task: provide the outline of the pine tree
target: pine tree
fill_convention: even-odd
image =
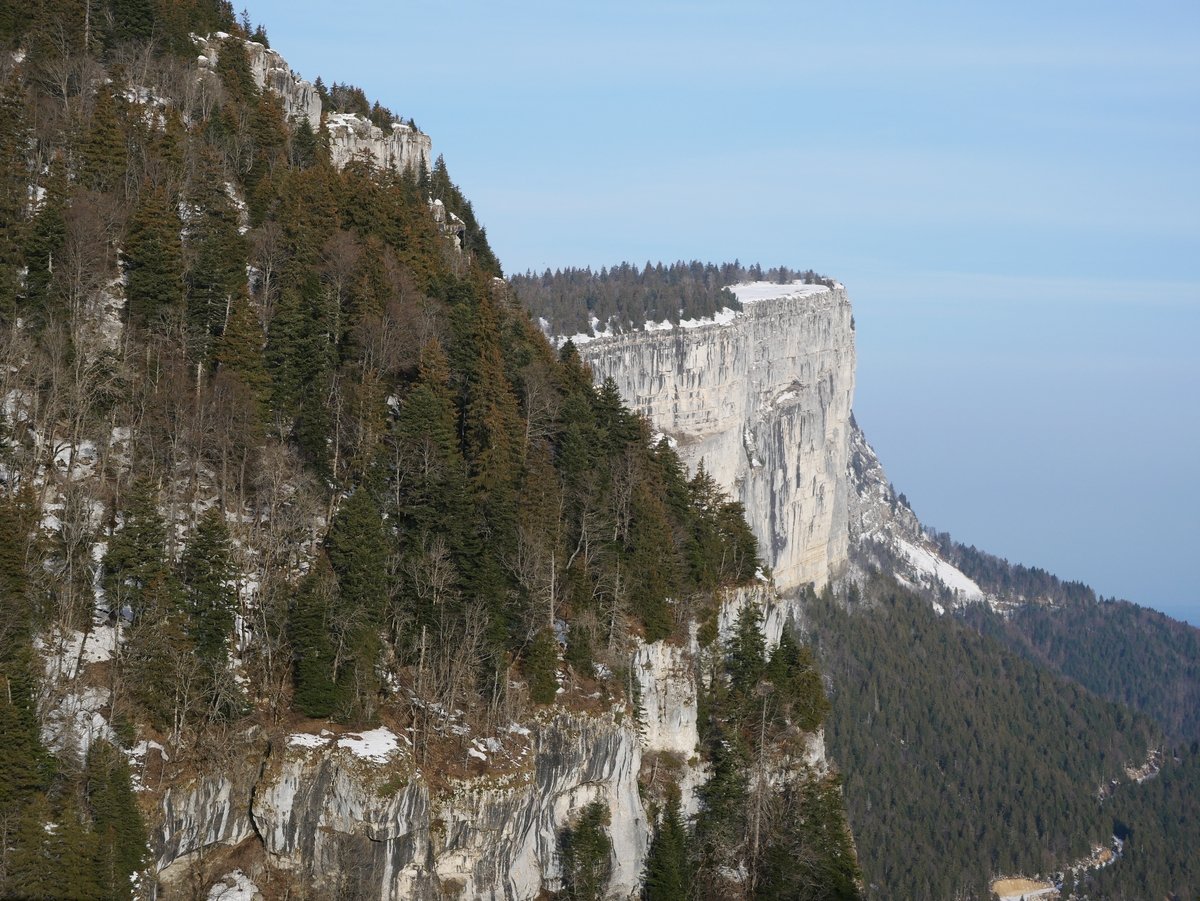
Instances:
[[[785,628],[782,633],[779,644],[771,655],[765,671],[765,676],[775,687],[776,696],[783,701],[792,720],[801,730],[812,731],[819,727],[830,707],[819,672],[809,648],[798,646],[789,629]]]
[[[765,641],[762,630],[762,613],[755,603],[746,603],[739,612],[735,632],[729,643],[726,664],[730,679],[730,690],[735,699],[743,701],[751,697],[764,672],[765,660]]]
[[[292,676],[294,688],[293,705],[310,718],[332,716],[342,706],[343,692],[338,685],[336,668],[338,663],[334,637],[332,631],[337,589],[337,582],[326,557],[322,554],[297,589],[288,617],[288,635],[293,655]]]
[[[566,897],[572,901],[601,901],[605,896],[611,873],[612,843],[606,828],[610,822],[610,810],[601,800],[588,805],[582,810],[576,823],[566,831],[562,843],[563,868],[566,891]]]
[[[13,642],[6,649],[0,662],[0,732],[5,738],[0,744],[0,811],[18,811],[25,801],[46,787],[48,780],[49,760],[40,740],[34,691],[37,683],[32,670],[33,656],[27,641],[20,644]]]
[[[42,204],[26,231],[26,241],[24,252],[26,269],[23,314],[37,318],[45,315],[49,308],[55,261],[60,258],[66,237],[65,213],[69,202],[70,189],[61,160],[57,157],[51,162],[49,174],[44,183],[45,195]]]
[[[682,818],[680,807],[680,791],[677,784],[670,782],[666,795],[666,805],[648,852],[643,893],[643,901],[686,901],[690,898],[688,848],[688,837]]]
[[[170,573],[165,554],[167,532],[166,525],[157,509],[157,493],[150,482],[141,479],[131,487],[127,497],[124,513],[124,526],[112,536],[102,562],[104,571],[103,581],[111,616],[123,616],[126,608],[135,620],[144,612],[146,603],[144,595],[148,585],[155,579],[166,582]]]
[[[222,167],[209,150],[203,148],[198,151],[196,171],[189,184],[186,201],[194,212],[188,219],[187,239],[191,262],[186,275],[187,315],[195,352],[200,359],[207,359],[214,340],[224,329],[234,299],[245,293],[247,285],[246,260],[248,249],[239,227],[238,212],[225,189],[226,176]]]
[[[0,86],[0,323],[9,323],[15,318],[21,281],[20,272],[23,260],[22,243],[28,223],[26,214],[29,171],[27,156],[29,133],[26,121],[23,96],[18,81],[13,79]]]
[[[105,32],[105,48],[114,48],[126,43],[148,41],[153,33],[155,21],[155,9],[152,0],[111,0],[111,25]]]
[[[131,876],[139,871],[146,862],[146,831],[133,791],[128,766],[123,755],[107,741],[94,741],[88,751],[85,774],[87,800],[98,845],[98,873],[104,896],[116,899],[130,899],[132,894]]]
[[[182,592],[172,573],[165,568],[155,572],[139,592],[138,613],[129,631],[121,664],[130,685],[130,694],[150,721],[158,728],[172,731],[177,737],[201,695],[202,665],[188,631],[188,619]]]
[[[227,642],[233,626],[236,597],[230,584],[233,574],[230,552],[230,539],[224,516],[218,507],[212,507],[202,515],[181,561],[180,574],[189,613],[189,633],[201,658],[214,670],[227,667]]]
[[[127,278],[126,290],[129,318],[134,323],[147,325],[179,306],[183,298],[183,264],[180,232],[182,225],[166,191],[162,188],[145,187],[142,191],[129,223],[122,251],[123,262]]]
[[[92,190],[103,192],[115,192],[122,187],[128,166],[128,156],[124,131],[118,113],[118,102],[107,87],[103,86],[97,90],[88,130],[79,147],[78,178],[80,184]]]
[[[270,389],[270,377],[266,369],[263,355],[265,340],[259,320],[245,294],[240,293],[233,298],[228,321],[216,344],[215,357],[220,371],[234,379],[246,389],[260,413],[265,417]]]

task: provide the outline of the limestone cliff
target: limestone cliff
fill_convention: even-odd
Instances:
[[[364,159],[378,167],[398,170],[429,169],[431,158],[431,138],[403,123],[394,123],[385,131],[360,116],[338,112],[327,117],[326,125],[332,162],[339,169],[355,159]]]
[[[325,119],[332,163],[340,169],[353,160],[364,160],[377,167],[394,169],[399,171],[429,169],[432,157],[431,138],[409,125],[398,121],[384,130],[365,117],[350,113],[330,113]],[[319,129],[322,121],[322,101],[314,84],[300,77],[279,53],[253,41],[244,41],[247,57],[255,83],[260,90],[270,90],[282,99],[285,116],[305,120],[315,129]],[[211,36],[195,39],[200,51],[198,63],[202,70],[215,71],[222,41],[229,39],[229,35],[219,32]]]
[[[278,52],[253,41],[244,41],[251,74],[259,90],[270,90],[281,98],[286,117],[305,119],[315,130],[320,125],[322,109],[321,99],[313,83],[303,79],[292,69]],[[219,32],[211,36],[195,39],[200,51],[198,63],[203,70],[215,71],[219,57],[220,44],[232,36]]]
[[[502,727],[491,736],[473,739],[468,728],[451,725],[438,762],[423,760],[422,743],[405,730],[380,727],[364,732],[303,731],[269,736],[258,728],[243,736],[228,763],[189,777],[162,759],[143,760],[142,781],[155,768],[166,788],[157,796],[152,843],[157,878],[166,897],[182,896],[208,873],[226,871],[235,861],[260,883],[280,880],[304,886],[311,897],[359,897],[392,900],[445,898],[532,899],[561,888],[560,840],[581,809],[598,800],[610,811],[611,873],[606,898],[631,898],[638,894],[652,827],[639,785],[644,755],[671,754],[689,814],[698,810],[697,790],[708,774],[699,757],[698,704],[703,655],[694,630],[686,644],[637,644],[630,663],[639,701],[636,713],[619,703],[599,713],[549,708],[525,724]],[[743,606],[760,607],[768,648],[776,644],[797,603],[763,583],[726,592],[718,612],[718,633],[727,639]],[[828,773],[822,730],[807,736],[796,755],[776,762],[782,772]]]
[[[592,367],[597,381],[613,377],[625,401],[676,443],[678,452],[693,470],[703,459],[706,470],[742,504],[778,586],[786,590],[810,582],[820,587],[844,570],[848,557],[848,466],[855,362],[854,331],[849,299],[841,286],[752,284],[732,287],[744,309],[711,322],[689,322],[680,327],[655,328],[599,338],[580,346],[580,353]]]

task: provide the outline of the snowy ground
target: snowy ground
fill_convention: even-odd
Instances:
[[[976,583],[951,564],[936,556],[927,550],[902,539],[897,539],[896,546],[900,552],[910,563],[920,576],[931,577],[939,581],[958,594],[962,601],[980,601],[984,599],[984,593]]]
[[[766,300],[812,296],[830,291],[826,286],[794,282],[788,285],[762,281],[727,286],[743,306]],[[727,307],[718,311],[711,317],[681,319],[678,325],[669,320],[646,322],[641,329],[647,332],[663,331],[677,328],[691,329],[713,325],[726,325],[733,322],[741,312]],[[617,335],[609,323],[602,323],[593,316],[590,321],[591,333],[579,333],[569,336],[558,336],[553,339],[555,344],[561,346],[568,339],[577,346]],[[547,329],[549,324],[543,319],[538,319],[543,329]]]
[[[225,875],[222,880],[211,887],[207,895],[207,901],[260,901],[263,897],[255,883],[239,869]]]

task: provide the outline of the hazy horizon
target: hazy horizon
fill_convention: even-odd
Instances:
[[[732,260],[818,269],[847,284],[858,323],[857,416],[893,481],[924,521],[964,542],[1200,624],[1200,596],[1189,564],[1199,543],[1200,353],[1200,9],[1185,3],[1034,5],[974,9],[937,5],[830,8],[772,4],[619,3],[579,10],[535,1],[518,5],[349,2],[331,17],[326,4],[269,0],[248,10],[304,78],[349,82],[427,131],[483,223],[506,271],[675,259]]]

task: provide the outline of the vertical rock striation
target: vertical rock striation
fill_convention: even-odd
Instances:
[[[386,129],[378,127],[365,117],[350,113],[332,113],[324,118],[333,165],[340,169],[355,160],[363,160],[376,167],[401,171],[430,169],[432,156],[431,138],[409,125],[398,121]],[[322,122],[322,102],[314,84],[300,77],[279,53],[253,41],[244,41],[251,74],[259,90],[270,90],[281,98],[286,117],[305,120],[316,131]],[[227,33],[219,32],[211,36],[194,38],[200,50],[198,62],[202,70],[216,72],[221,42],[231,38]]]
[[[633,332],[596,339],[580,347],[581,356],[591,365],[597,381],[612,377],[628,405],[648,416],[654,426],[676,442],[678,451],[693,471],[702,459],[707,471],[746,508],[746,515],[779,587],[787,590],[810,582],[820,587],[844,570],[848,554],[848,465],[855,358],[853,324],[849,299],[841,286],[752,284],[733,287],[745,309],[726,321]]]
[[[334,166],[341,169],[354,159],[362,159],[379,168],[388,168],[400,171],[429,169],[432,149],[430,137],[404,123],[394,123],[386,131],[360,116],[344,113],[330,113],[326,122],[331,158]]]

